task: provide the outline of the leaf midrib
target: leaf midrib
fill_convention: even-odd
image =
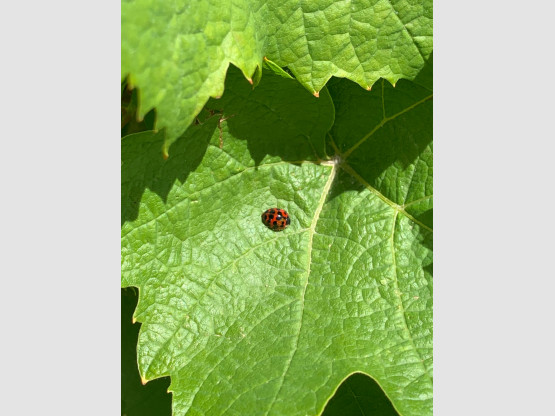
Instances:
[[[304,313],[305,299],[306,290],[308,285],[311,271],[312,257],[313,239],[318,221],[325,202],[336,174],[337,168],[337,161],[323,162],[322,165],[331,166],[331,171],[328,179],[322,191],[319,202],[314,214],[313,219],[309,228],[309,237],[307,257],[308,259],[307,266],[306,281],[303,288],[300,301],[301,301],[301,308],[299,322],[299,329],[298,329],[291,355],[284,369],[279,386],[276,393],[270,402],[270,406],[265,414],[267,416],[274,406],[279,395],[283,387],[285,378],[290,368],[292,362],[298,350],[298,343],[302,329]]]
[[[402,318],[403,325],[411,344],[413,350],[418,357],[424,374],[430,378],[427,370],[424,364],[424,360],[414,342],[414,338],[410,329],[408,326],[406,318],[406,311],[401,294],[398,281],[399,280],[397,262],[395,244],[395,230],[399,211],[395,211],[394,214],[390,241],[393,265],[394,277],[393,281],[394,285],[394,294],[398,297],[400,310],[400,314]]]

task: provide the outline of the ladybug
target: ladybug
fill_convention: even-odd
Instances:
[[[288,213],[283,209],[275,208],[271,208],[262,213],[262,222],[269,228],[274,231],[281,231],[285,229],[290,223],[290,218]]]

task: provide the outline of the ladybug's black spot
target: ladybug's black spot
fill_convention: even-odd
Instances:
[[[269,212],[271,214],[275,214],[275,209],[270,209]]]

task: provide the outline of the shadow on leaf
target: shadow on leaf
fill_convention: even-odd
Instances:
[[[130,135],[123,138],[121,146],[122,163],[121,168],[122,197],[121,202],[121,223],[137,219],[140,201],[144,191],[147,188],[156,193],[165,201],[176,179],[183,183],[191,172],[195,170],[201,162],[208,146],[210,140],[218,126],[216,118],[211,118],[201,125],[193,125],[172,145],[168,160],[164,160],[161,150],[165,139],[164,131],[157,132],[149,131]]]
[[[406,80],[400,80],[395,87],[384,80],[378,81],[371,91],[366,91],[352,81],[332,79],[328,87],[335,106],[335,122],[328,139],[328,149],[338,149],[345,171],[355,178],[351,189],[360,190],[360,184],[371,187],[393,202],[401,205],[426,196],[432,180],[432,145],[433,134],[432,111],[432,91],[421,84],[431,84],[431,59],[419,76],[419,84]],[[423,189],[415,189],[415,185]]]
[[[327,90],[323,90],[319,98],[314,97],[294,79],[286,79],[264,69],[262,80],[256,88],[252,87],[237,68],[230,65],[226,80],[224,95],[219,99],[212,99],[207,103],[206,108],[219,112],[225,123],[225,130],[236,139],[247,140],[249,152],[257,167],[267,155],[278,156],[281,160],[291,162],[314,161],[325,158],[325,136],[333,122],[333,105]]]
[[[418,84],[431,91],[433,91],[433,51],[429,56],[425,64],[414,80],[414,83]]]

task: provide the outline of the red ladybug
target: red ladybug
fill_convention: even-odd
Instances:
[[[283,209],[275,208],[271,208],[262,213],[262,222],[269,228],[274,231],[281,231],[285,229],[290,223],[290,218],[288,213]]]

